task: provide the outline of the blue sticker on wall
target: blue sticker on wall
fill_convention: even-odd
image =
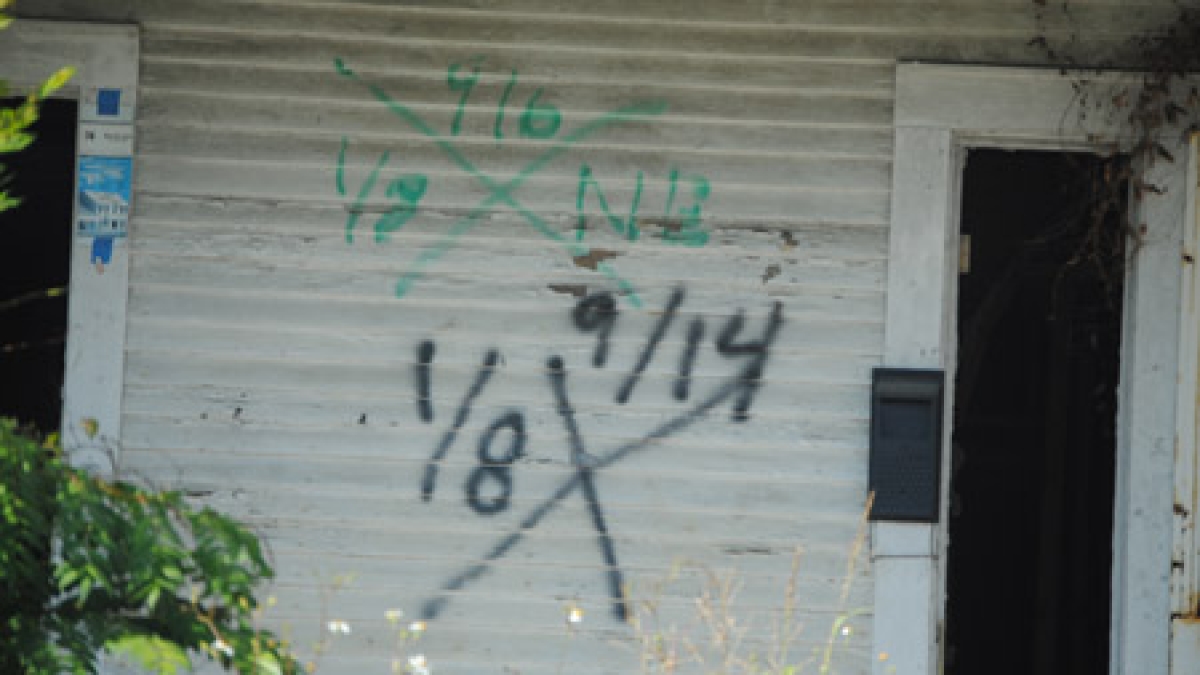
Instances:
[[[121,89],[99,89],[97,95],[97,114],[100,116],[118,116],[120,112]]]
[[[104,237],[125,237],[127,232],[130,207],[132,159],[125,157],[81,157],[79,161],[76,232],[77,236]]]
[[[91,264],[106,265],[111,264],[114,237],[108,236],[97,236],[93,240],[90,258]]]

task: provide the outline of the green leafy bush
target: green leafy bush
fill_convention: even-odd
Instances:
[[[256,585],[274,575],[256,536],[235,521],[208,508],[198,510],[188,505],[179,493],[150,491],[126,482],[104,480],[67,465],[53,441],[44,443],[19,432],[12,420],[0,419],[0,673],[21,675],[96,674],[98,653],[104,651],[121,656],[157,673],[174,673],[190,669],[190,656],[201,655],[243,675],[286,675],[304,670],[274,634],[258,627],[259,606],[254,593]]]

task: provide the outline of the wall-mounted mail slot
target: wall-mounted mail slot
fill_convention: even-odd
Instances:
[[[869,475],[869,489],[875,493],[870,519],[924,522],[938,522],[944,373],[940,370],[877,368],[873,370]]]

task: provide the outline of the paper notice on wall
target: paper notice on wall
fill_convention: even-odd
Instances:
[[[80,143],[79,155],[89,157],[132,157],[133,151],[134,126],[127,124],[95,123],[81,122],[79,139]]]
[[[114,239],[126,237],[130,210],[132,159],[128,157],[81,157],[79,161],[76,219],[76,236],[83,238],[92,238],[92,251],[91,261],[99,265],[108,264],[111,260]]]

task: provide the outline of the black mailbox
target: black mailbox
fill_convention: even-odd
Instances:
[[[944,376],[941,370],[877,368],[873,370],[869,475],[869,489],[874,492],[871,520],[938,522]]]

